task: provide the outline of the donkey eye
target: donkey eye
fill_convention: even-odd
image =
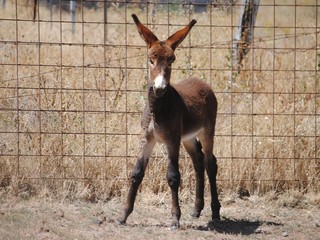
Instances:
[[[154,65],[154,63],[150,58],[150,61],[151,65]]]

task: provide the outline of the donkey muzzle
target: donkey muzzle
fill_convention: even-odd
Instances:
[[[153,89],[154,92],[157,97],[161,96],[166,92],[167,82],[163,75],[161,74],[160,74],[155,78],[154,82]]]

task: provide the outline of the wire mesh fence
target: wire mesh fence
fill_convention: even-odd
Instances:
[[[141,20],[161,38],[165,39],[192,19],[197,19],[197,24],[188,37],[176,51],[176,59],[172,71],[172,82],[191,76],[196,76],[211,85],[216,94],[219,103],[214,150],[219,166],[218,180],[220,189],[238,190],[242,188],[261,193],[271,190],[280,191],[294,189],[302,191],[318,191],[320,184],[320,86],[318,73],[319,63],[319,2],[315,0],[261,0],[251,43],[239,69],[233,62],[234,33],[239,27],[242,1],[129,1],[13,1],[4,1],[0,10],[0,171],[1,187],[9,187],[15,182],[41,186],[57,191],[62,188],[73,189],[78,184],[92,191],[100,190],[113,194],[123,190],[139,150],[141,112],[146,102],[146,80],[148,76],[146,50],[144,43],[140,38],[131,18],[132,13],[137,14]],[[166,162],[164,149],[160,146],[155,150],[143,185],[156,192],[167,189],[165,180]],[[182,174],[182,189],[193,189],[194,178],[192,166],[186,153],[181,149],[180,169]]]

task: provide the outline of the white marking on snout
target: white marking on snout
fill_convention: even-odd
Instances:
[[[167,84],[166,80],[163,75],[160,74],[155,78],[154,83],[154,88],[157,89],[163,89],[165,88]]]

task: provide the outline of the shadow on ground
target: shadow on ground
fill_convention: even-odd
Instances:
[[[231,234],[250,235],[256,233],[258,228],[263,225],[279,226],[283,226],[283,224],[279,223],[272,222],[258,221],[243,220],[243,219],[239,220],[224,218],[223,220],[219,221],[210,221],[206,226],[202,226],[194,227],[195,230],[204,231],[215,231],[221,233],[227,234]]]
[[[241,219],[232,219],[224,218],[220,221],[211,221],[204,225],[200,225],[196,226],[187,224],[182,224],[178,230],[186,230],[191,229],[201,231],[214,231],[222,234],[243,235],[248,235],[260,233],[259,232],[258,228],[263,225],[264,226],[283,226],[283,224],[281,223],[266,221],[253,221]],[[125,224],[125,226],[130,227],[147,227],[166,228],[170,228],[170,225],[162,224],[138,223],[140,224]],[[107,222],[112,222],[117,223],[111,220]]]

